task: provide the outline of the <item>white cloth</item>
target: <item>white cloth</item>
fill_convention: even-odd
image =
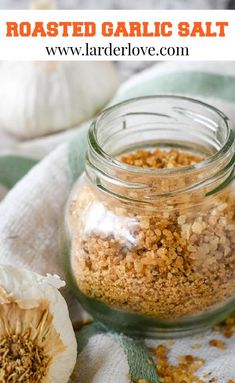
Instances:
[[[0,204],[0,263],[8,263],[29,268],[43,274],[50,272],[63,276],[63,268],[61,268],[59,239],[65,204],[71,188],[69,173],[71,172],[70,166],[71,150],[84,150],[83,140],[86,134],[86,124],[77,132],[81,137],[81,146],[77,137],[78,146],[67,143],[62,144],[35,166],[29,172],[7,195]],[[120,89],[113,102],[133,96],[158,93],[164,89],[164,80],[166,85],[164,93],[169,93],[189,95],[206,101],[215,105],[225,112],[235,123],[235,63],[181,63],[180,65],[170,64],[157,65],[132,79]],[[108,334],[93,336],[78,357],[79,365],[79,383],[129,383],[127,357],[117,339]],[[208,346],[211,338],[222,338],[220,334],[206,333],[201,340],[202,348],[195,350],[191,346],[199,341],[192,337],[176,340],[170,354],[171,362],[176,362],[177,355],[184,354],[191,354],[205,358],[206,362],[198,372],[199,378],[209,372],[218,378],[218,383],[227,383],[228,379],[235,379],[235,337],[225,340],[227,347],[225,351]],[[69,297],[68,299],[73,318],[81,316],[81,310]],[[187,84],[194,81],[195,77],[198,83],[187,88]],[[160,342],[148,341],[150,345],[155,346]],[[83,168],[80,162],[78,172]],[[172,82],[166,80],[170,78]]]

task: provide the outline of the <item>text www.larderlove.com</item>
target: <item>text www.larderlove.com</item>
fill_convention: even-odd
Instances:
[[[139,57],[137,56],[152,58],[150,57],[163,56],[170,56],[168,57],[177,56],[175,57],[184,56],[189,56],[189,48],[185,46],[184,47],[180,46],[158,47],[156,46],[136,46],[129,43],[125,45],[121,46],[117,46],[111,43],[104,46],[95,46],[85,42],[84,46],[76,46],[78,47],[70,46],[46,46],[45,48],[48,56],[75,56],[98,57]]]
[[[172,11],[138,10],[133,14],[133,10],[81,10],[67,11],[54,10],[46,11],[28,12],[1,13],[0,24],[0,60],[16,60],[20,58],[27,60],[67,61],[71,60],[94,61],[144,60],[148,61],[175,60],[179,61],[190,60],[235,60],[235,50],[230,48],[234,45],[235,17],[233,13],[210,11],[192,11],[182,12]]]

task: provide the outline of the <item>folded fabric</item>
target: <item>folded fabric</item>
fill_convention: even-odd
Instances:
[[[0,157],[0,183],[5,187],[9,188],[18,181],[5,197],[0,204],[0,263],[8,263],[26,267],[43,274],[50,273],[64,274],[60,259],[61,250],[59,241],[63,219],[65,204],[73,184],[84,169],[84,156],[86,148],[86,138],[89,122],[80,126],[75,138],[60,145],[37,164],[30,159],[24,163],[24,167],[17,157]],[[225,113],[235,122],[235,63],[187,63],[166,63],[154,66],[135,77],[122,86],[113,100],[112,104],[131,97],[158,94],[175,94],[193,97],[215,105]],[[153,364],[149,363],[149,357],[144,342],[132,340],[121,335],[110,334],[94,326],[92,330],[87,327],[78,334],[78,340],[85,348],[80,347],[78,356],[79,370],[77,378],[79,383],[127,383],[131,380],[145,379],[149,382],[157,382],[158,378]],[[225,340],[226,346],[225,350],[209,347],[209,341],[214,338],[222,339],[220,335],[209,332],[200,340],[201,344],[201,349],[192,349],[193,345],[199,341],[192,337],[176,340],[169,354],[170,362],[176,364],[178,355],[185,354],[193,354],[207,361],[198,371],[198,376],[204,381],[210,381],[202,376],[212,373],[220,383],[227,383],[229,379],[235,379],[235,355],[234,351],[235,337]],[[73,320],[79,319],[83,314],[82,310],[73,297],[65,291]],[[153,340],[146,343],[155,348],[159,342]],[[14,167],[13,178],[11,180],[11,171]],[[19,181],[24,172],[28,173]]]

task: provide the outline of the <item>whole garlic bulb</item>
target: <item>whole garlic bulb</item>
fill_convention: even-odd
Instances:
[[[116,71],[114,65],[110,62],[81,62],[77,61],[71,62],[56,62],[4,62],[0,63],[0,81],[1,85],[0,90],[0,127],[5,130],[23,138],[31,138],[48,134],[71,128],[88,119],[97,113],[110,99],[117,88],[118,83]]]
[[[71,322],[69,318],[67,306],[62,296],[57,289],[65,284],[56,276],[51,276],[43,277],[35,273],[22,269],[18,269],[14,267],[5,265],[0,265],[0,381],[11,383],[67,383],[75,365],[77,352],[76,341]]]

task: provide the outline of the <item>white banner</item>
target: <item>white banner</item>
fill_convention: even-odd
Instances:
[[[154,60],[235,60],[235,11],[227,10],[135,10],[24,10],[18,11],[0,10],[0,60],[95,60]]]

